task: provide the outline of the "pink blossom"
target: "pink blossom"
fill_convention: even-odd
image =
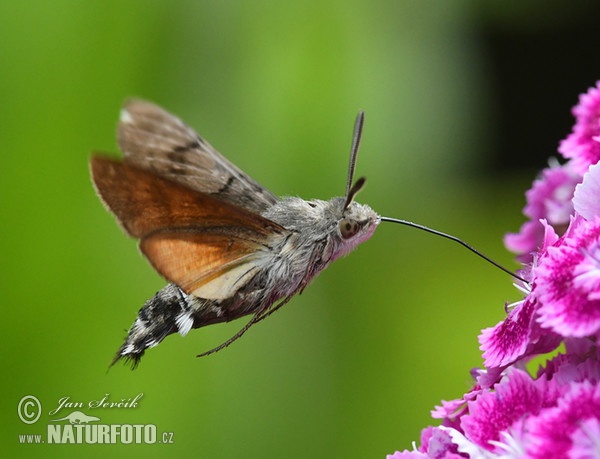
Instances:
[[[600,83],[581,98],[573,112],[577,118],[573,133],[561,143],[560,151],[570,162],[546,169],[528,192],[524,213],[530,220],[522,226],[520,233],[506,235],[505,245],[519,254],[519,259],[528,263],[519,274],[523,283],[517,286],[523,293],[523,299],[506,307],[506,318],[494,326],[483,329],[478,339],[485,368],[472,369],[473,387],[456,400],[446,401],[432,411],[432,417],[442,419],[442,426],[425,428],[422,432],[420,446],[412,451],[396,452],[387,459],[434,458],[438,459],[477,458],[541,458],[600,459],[600,277],[600,163],[596,164],[600,159]],[[537,372],[529,373],[526,365],[530,358],[548,353],[562,344],[563,351],[541,364]]]
[[[549,247],[546,256],[540,259],[540,265],[533,269],[538,298],[541,305],[538,310],[540,316],[538,320],[542,327],[548,328],[565,337],[581,337],[596,334],[600,329],[600,216],[591,222],[578,218],[574,220],[559,246]]]
[[[566,158],[570,158],[575,170],[581,174],[585,173],[590,165],[597,164],[600,160],[600,82],[598,82],[595,87],[590,88],[587,93],[581,95],[579,99],[579,103],[573,108],[572,112],[576,119],[572,132],[567,138],[560,143],[559,152]]]
[[[568,163],[562,166],[555,164],[543,171],[541,177],[535,180],[531,189],[527,191],[526,196],[527,203],[522,212],[531,219],[522,226],[519,233],[510,233],[505,236],[505,244],[508,249],[518,254],[521,262],[531,262],[533,253],[538,251],[543,243],[545,229],[539,222],[543,218],[561,234],[568,224],[571,216],[574,212],[572,200],[575,187],[581,180],[581,176],[575,173]]]

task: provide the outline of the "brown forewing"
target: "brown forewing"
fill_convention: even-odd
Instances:
[[[95,155],[91,160],[92,177],[98,193],[108,208],[114,213],[121,225],[129,235],[142,239],[140,247],[151,263],[166,279],[177,284],[187,292],[197,289],[202,283],[210,280],[242,262],[258,250],[267,249],[274,241],[287,232],[283,227],[269,220],[233,205],[217,200],[206,194],[195,191],[132,165],[117,160]]]
[[[178,118],[155,104],[142,100],[135,99],[125,102],[118,127],[118,143],[125,156],[125,161],[156,173],[161,176],[200,192],[209,194],[221,200],[259,214],[278,200],[273,194],[238,168]]]

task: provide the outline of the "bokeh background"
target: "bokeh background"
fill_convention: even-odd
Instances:
[[[381,458],[418,440],[422,428],[433,422],[428,412],[443,399],[456,398],[470,387],[469,369],[482,364],[476,335],[502,318],[504,302],[519,299],[509,277],[452,243],[408,228],[383,224],[373,238],[349,257],[332,265],[302,294],[225,351],[201,360],[194,356],[228,339],[244,321],[194,331],[184,339],[175,335],[147,354],[135,372],[122,365],[106,369],[142,303],[164,285],[95,197],[86,165],[91,151],[116,152],[115,129],[121,102],[130,95],[151,99],[179,115],[236,164],[276,194],[323,198],[343,194],[353,120],[359,108],[367,112],[357,176],[366,175],[369,182],[358,198],[383,214],[416,221],[461,237],[513,270],[518,267],[501,243],[504,233],[519,229],[525,191],[572,125],[570,110],[579,95],[600,78],[597,25],[598,6],[583,2],[361,1],[222,2],[216,1],[0,1],[0,170],[2,355],[0,456],[38,457]],[[44,434],[49,420],[70,412],[48,415],[62,397],[86,403],[108,395],[113,402],[143,394],[137,409],[81,409],[109,424],[155,424],[159,432],[173,432],[173,444],[137,445],[20,445],[18,434]],[[40,420],[31,426],[21,423],[16,410],[24,395],[36,395],[44,406]]]

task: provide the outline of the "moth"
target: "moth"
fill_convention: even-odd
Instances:
[[[118,144],[124,156],[122,160],[94,154],[90,162],[92,180],[100,198],[129,236],[140,239],[140,250],[152,265],[169,283],[144,304],[112,363],[122,358],[131,359],[135,368],[146,349],[157,346],[167,335],[177,332],[184,337],[192,329],[251,315],[249,322],[236,334],[221,345],[200,355],[207,355],[224,348],[303,290],[315,276],[337,258],[345,255],[372,236],[381,219],[369,206],[355,202],[354,197],[366,181],[362,178],[352,184],[356,156],[364,117],[361,112],[357,118],[345,196],[326,201],[315,199],[307,201],[297,197],[278,198],[229,161],[181,120],[154,104],[141,100],[130,100],[123,106],[118,127]]]
[[[118,144],[123,154],[123,160],[93,154],[90,163],[92,180],[98,195],[127,234],[140,240],[139,249],[152,265],[169,283],[143,305],[112,363],[122,358],[130,359],[134,369],[146,350],[157,345],[169,335],[177,332],[184,337],[192,329],[251,315],[250,320],[233,336],[222,344],[198,356],[203,356],[219,351],[239,338],[253,325],[269,316],[307,286],[314,277],[336,259],[347,254],[371,236],[382,221],[405,224],[454,240],[513,276],[517,277],[458,238],[408,221],[379,216],[368,206],[355,202],[354,197],[365,183],[364,177],[352,182],[365,114],[359,111],[354,129],[345,195],[327,200],[304,200],[298,197],[278,198],[229,161],[181,120],[154,104],[143,100],[130,100],[123,106],[118,127]]]

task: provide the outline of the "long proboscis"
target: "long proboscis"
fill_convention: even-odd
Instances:
[[[419,224],[404,220],[387,217],[380,217],[381,221],[396,223],[422,230],[435,235],[443,237],[456,242],[466,248],[470,251],[511,276],[516,279],[525,283],[529,283],[527,280],[496,262],[459,238],[451,235]]]

